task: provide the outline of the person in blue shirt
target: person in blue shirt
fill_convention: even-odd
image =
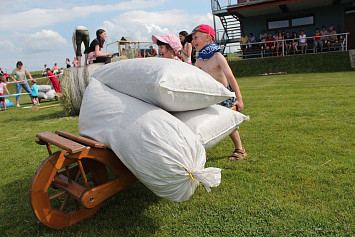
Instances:
[[[33,80],[32,82],[33,84],[31,88],[32,92],[31,97],[32,95],[32,101],[34,105],[39,105],[38,94],[38,85],[36,84],[36,80]]]

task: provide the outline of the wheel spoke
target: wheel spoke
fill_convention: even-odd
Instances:
[[[81,162],[81,160],[78,160],[79,169],[80,169],[82,177],[84,181],[84,183],[87,189],[90,189],[90,187],[88,183],[87,178],[85,174],[85,172]]]
[[[64,194],[67,192],[63,191],[62,192],[55,194],[49,197],[50,201],[51,200],[60,196],[64,195]]]
[[[69,194],[68,193],[64,200],[59,210],[60,211],[62,212],[64,208],[65,207],[67,202],[69,198]]]

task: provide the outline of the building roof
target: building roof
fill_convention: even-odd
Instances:
[[[334,5],[337,5],[343,3],[355,2],[354,0],[238,0],[238,4],[231,4],[227,6],[222,6],[221,9],[214,9],[214,15],[235,15],[241,18],[246,17],[250,17],[264,15],[275,14],[289,12],[301,10],[309,8],[316,8]]]

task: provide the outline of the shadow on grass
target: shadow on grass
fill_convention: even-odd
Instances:
[[[34,214],[30,205],[29,196],[29,186],[32,176],[25,179],[17,180],[2,187],[3,192],[0,198],[2,204],[0,220],[0,231],[7,236],[101,236],[105,235],[116,236],[139,236],[142,229],[152,234],[159,228],[159,224],[147,215],[145,215],[145,211],[153,204],[159,202],[160,198],[154,194],[140,182],[134,184],[110,198],[104,201],[99,211],[93,216],[63,230],[57,230],[49,228],[38,221]]]
[[[32,121],[34,120],[36,121],[41,120],[45,120],[52,119],[56,118],[69,117],[64,111],[55,111],[53,112],[44,114],[36,115],[38,116],[33,116],[27,119],[28,121]]]

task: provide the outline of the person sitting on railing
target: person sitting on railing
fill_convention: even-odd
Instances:
[[[322,28],[323,29],[319,32],[322,34],[322,40],[324,45],[327,44],[327,38],[328,32],[326,28],[327,27],[323,25]]]
[[[299,46],[301,46],[301,52],[302,54],[306,54],[307,52],[307,48],[308,46],[307,41],[307,37],[305,33],[304,34],[304,30],[302,30],[300,31],[299,40]]]
[[[282,50],[284,39],[283,34],[282,36],[282,32],[279,32],[277,37],[276,39],[277,41],[276,46],[277,56],[281,56],[283,55]],[[279,55],[279,50],[281,50],[280,54]]]
[[[330,25],[327,38],[327,43],[329,51],[330,50],[332,46],[334,51],[336,46],[339,43],[337,35],[336,36],[337,32],[334,30],[334,26],[332,25]]]
[[[248,40],[249,47],[254,47],[255,45],[256,44],[252,44],[257,42],[256,41],[254,34],[253,36],[253,33],[249,33],[249,42]]]
[[[292,41],[293,51],[295,55],[298,51],[298,37],[296,32],[294,30],[293,32],[293,43]]]
[[[313,35],[313,39],[314,51],[316,54],[318,46],[319,45],[322,53],[323,50],[323,46],[322,33],[320,33],[319,28],[316,28],[316,32]]]
[[[275,46],[275,40],[272,36],[271,33],[269,33],[267,38],[266,39],[266,45],[265,43],[266,47],[266,52],[270,53],[268,54],[272,56],[274,54]]]
[[[259,37],[260,41],[260,42],[264,42],[265,43],[266,42],[267,34],[265,31],[266,30],[261,30],[261,33]]]
[[[291,50],[292,44],[292,38],[290,34],[291,33],[287,31],[284,38],[285,42],[286,51],[289,56]]]
[[[246,48],[247,44],[249,40],[248,36],[246,35],[245,35],[242,31],[240,41],[240,45],[243,52]]]

